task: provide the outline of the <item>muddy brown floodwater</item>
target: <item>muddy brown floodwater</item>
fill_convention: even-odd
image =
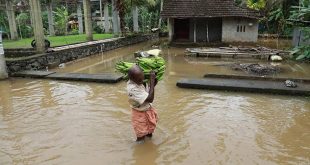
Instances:
[[[310,165],[310,98],[300,97],[203,90],[181,89],[176,87],[176,81],[181,78],[190,77],[202,77],[205,73],[245,74],[221,65],[236,62],[250,62],[243,60],[233,61],[229,59],[206,59],[184,58],[184,48],[164,48],[164,57],[167,61],[167,69],[164,80],[157,85],[156,90],[155,106],[158,110],[160,117],[158,128],[152,140],[140,145],[134,143],[135,136],[131,127],[130,116],[130,111],[125,90],[125,82],[114,84],[87,83],[33,79],[27,79],[11,78],[0,83],[0,165],[47,165],[60,164],[71,165],[134,164],[138,165],[167,164],[198,164],[261,164],[265,165],[274,164],[287,164]],[[148,49],[153,43],[142,43],[136,45],[119,49],[67,64],[65,68],[55,70],[62,72],[97,73],[112,72],[115,62],[121,60],[133,60],[132,52],[141,49]],[[286,71],[274,76],[310,77],[310,66],[305,64],[298,64],[290,62],[280,64]]]

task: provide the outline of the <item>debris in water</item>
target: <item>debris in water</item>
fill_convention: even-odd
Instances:
[[[233,70],[241,70],[251,74],[260,75],[260,76],[273,74],[278,73],[280,72],[280,68],[276,66],[268,65],[264,65],[255,63],[253,64],[233,64],[232,67]]]
[[[286,80],[285,83],[286,87],[295,88],[297,87],[297,85],[294,81],[288,80]]]

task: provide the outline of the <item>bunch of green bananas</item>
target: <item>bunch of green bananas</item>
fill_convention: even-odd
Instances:
[[[149,77],[151,71],[154,70],[156,75],[157,80],[159,81],[163,79],[163,75],[165,71],[165,60],[161,57],[152,57],[150,58],[138,58],[136,59],[136,63],[125,62],[121,61],[116,64],[116,70],[121,73],[125,75],[125,78],[127,78],[127,75],[129,70],[132,66],[136,64],[143,70],[145,77],[146,81],[148,81]]]
[[[127,75],[130,68],[134,65],[136,64],[134,63],[126,62],[122,61],[118,61],[120,62],[116,63],[116,67],[115,67],[117,71],[123,74]]]

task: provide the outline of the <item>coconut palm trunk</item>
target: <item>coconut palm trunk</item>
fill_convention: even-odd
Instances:
[[[79,30],[79,34],[83,34],[84,32],[83,20],[82,9],[81,3],[78,2],[77,5],[77,12],[78,20]]]
[[[109,33],[110,29],[109,16],[109,9],[108,4],[109,3],[105,2],[104,7],[104,18],[105,22],[104,20],[105,33]]]
[[[119,32],[119,25],[118,18],[119,16],[118,11],[116,5],[117,5],[116,2],[118,0],[112,0],[112,16],[113,32],[114,34],[118,34]]]
[[[90,0],[83,0],[84,17],[85,23],[85,27],[86,37],[88,41],[92,41],[93,40],[92,27],[91,12]]]
[[[138,7],[135,5],[132,6],[133,21],[133,31],[135,32],[139,32],[138,16]]]
[[[16,40],[18,39],[18,35],[17,30],[16,21],[14,9],[13,4],[13,0],[7,0],[5,1],[6,3],[6,9],[9,23],[10,35],[10,36],[12,40]]]
[[[52,7],[53,1],[51,0],[49,0],[46,7],[47,7],[48,20],[49,28],[49,32],[50,36],[55,36],[54,23],[53,9]]]
[[[126,13],[125,12],[125,8],[126,8],[125,4],[125,0],[115,0],[116,5],[115,3],[115,5],[118,12],[119,18],[119,25],[121,33],[124,34],[125,32],[125,20],[124,18]]]
[[[161,28],[162,21],[162,17],[160,15],[159,20],[158,28]],[[162,12],[163,8],[163,1],[165,0],[161,0],[160,5],[160,14]]]
[[[36,42],[36,52],[39,53],[43,53],[45,50],[44,36],[43,25],[41,11],[40,1],[36,0],[29,0],[29,4],[31,9],[31,15],[33,22],[34,33],[34,37]]]

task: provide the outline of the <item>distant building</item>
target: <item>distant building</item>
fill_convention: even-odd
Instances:
[[[235,5],[234,0],[164,0],[163,9],[161,16],[168,19],[169,37],[170,41],[199,42],[256,42],[258,37],[258,22],[259,14],[255,11],[239,7]]]

